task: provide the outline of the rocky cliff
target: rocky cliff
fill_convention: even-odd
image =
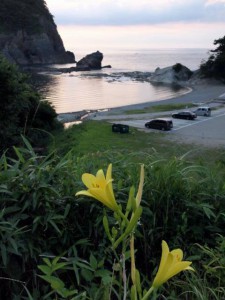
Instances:
[[[49,11],[44,0],[0,0],[0,52],[10,61],[22,65],[44,64],[61,63],[72,63],[76,61],[73,53],[65,50],[62,40],[58,32],[52,16]]]

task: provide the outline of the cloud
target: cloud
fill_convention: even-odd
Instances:
[[[67,0],[46,0],[48,6],[51,12],[56,17],[56,23],[60,25],[64,24],[83,25],[146,25],[167,23],[182,22],[225,22],[225,0],[191,0],[187,1],[181,0],[159,0],[155,1],[145,0]]]
[[[224,3],[225,5],[225,0],[207,0],[206,3],[206,5],[213,5],[219,3]]]
[[[60,33],[63,38],[64,44],[66,48],[77,53],[79,48],[81,53],[90,53],[95,51],[98,49],[104,52],[105,50],[114,52],[114,48],[134,49],[155,48],[203,48],[212,49],[214,40],[224,35],[224,27],[222,23],[211,24],[201,23],[173,23],[168,26],[168,24],[134,26],[94,26],[74,26],[62,25],[58,27]]]

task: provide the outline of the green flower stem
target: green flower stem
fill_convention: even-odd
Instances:
[[[121,218],[122,218],[128,225],[129,221],[125,215],[124,215],[120,209],[119,209],[115,212],[118,213]]]
[[[152,285],[151,287],[141,300],[147,300],[150,295],[154,290],[154,288]]]
[[[112,248],[114,254],[117,261],[120,262],[120,259],[116,252],[114,248]]]
[[[116,249],[121,242],[133,231],[137,224],[138,220],[140,217],[142,213],[142,207],[138,207],[131,219],[128,223],[124,233],[113,243],[113,248]]]
[[[133,285],[133,291],[131,289],[131,293],[133,292],[133,296],[135,300],[137,300],[137,294],[136,277],[136,271],[135,260],[135,256],[134,239],[134,234],[131,234],[130,241],[130,251],[131,267],[131,278]]]
[[[112,244],[114,251],[116,249],[121,242],[125,239],[126,235],[124,232],[115,242],[114,244],[113,242],[113,246]]]
[[[123,300],[126,300],[127,298],[127,279],[126,275],[125,260],[125,255],[123,252],[121,256],[122,260],[122,270],[123,286]]]
[[[112,250],[116,259],[116,260],[118,263],[120,267],[120,272],[119,270],[120,276],[120,277],[118,281],[119,283],[119,292],[120,298],[118,299],[122,300],[121,296],[122,294],[123,288],[122,284],[123,280],[123,266],[121,262],[121,258],[118,255],[113,246],[112,249]],[[124,248],[124,245],[123,246]]]
[[[114,250],[117,248],[120,243],[124,240],[127,235],[125,232],[123,233],[122,233],[120,237],[114,242],[112,246]],[[117,211],[116,211],[126,223],[127,225],[129,224],[129,220],[127,218],[122,212],[123,211],[119,210]],[[120,223],[120,227],[121,229],[121,225]]]

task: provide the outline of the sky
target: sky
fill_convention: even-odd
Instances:
[[[99,50],[121,48],[128,49],[169,48],[202,48],[213,49],[213,41],[221,37],[225,36],[225,0],[45,0],[50,11],[53,16],[59,32],[63,40],[66,49],[72,51],[79,49]]]

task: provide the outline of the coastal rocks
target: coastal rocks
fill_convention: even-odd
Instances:
[[[101,64],[103,59],[103,55],[101,52],[97,51],[93,53],[87,55],[79,61],[77,63],[77,68],[76,66],[77,71],[85,71],[94,70],[98,70],[102,68],[102,66]]]
[[[188,81],[191,78],[192,72],[191,70],[179,63],[176,64],[172,66],[160,69],[161,68],[157,68],[153,74],[148,78],[150,82],[160,83],[173,84],[180,84],[180,83]]]
[[[101,52],[97,51],[93,53],[87,55],[79,61],[78,61],[76,66],[75,67],[65,68],[50,68],[49,71],[65,73],[68,73],[80,71],[84,71],[99,70],[105,68],[111,68],[111,65],[102,66],[101,64],[103,59],[103,55]]]
[[[107,73],[84,73],[80,76],[86,77],[105,78],[109,82],[117,81],[118,82],[123,82],[123,81],[128,79],[129,80],[143,82],[149,82],[148,77],[153,73],[149,72],[143,72],[137,71],[133,71],[131,72],[125,72]]]
[[[65,51],[65,49],[61,38],[58,32],[52,16],[43,0],[30,1],[24,0],[18,1],[0,1],[0,26],[1,30],[0,35],[0,53],[7,58],[10,62],[22,65],[52,64],[71,63],[75,63],[75,57],[73,53]]]

